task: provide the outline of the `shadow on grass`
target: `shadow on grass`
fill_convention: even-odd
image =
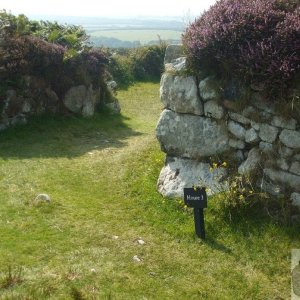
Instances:
[[[12,159],[42,157],[40,158],[66,157],[70,158],[80,156],[92,150],[100,150],[108,148],[120,148],[127,145],[126,139],[133,136],[141,135],[142,133],[134,131],[126,122],[129,118],[119,115],[111,115],[99,113],[88,120],[82,117],[70,116],[67,117],[46,115],[37,117],[32,117],[29,121],[27,125],[17,126],[0,133],[0,158],[7,159]]]
[[[205,240],[205,244],[209,246],[211,248],[227,254],[232,254],[232,250],[219,242],[218,242],[211,237],[209,237]]]

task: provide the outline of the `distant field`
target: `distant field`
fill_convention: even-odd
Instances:
[[[89,32],[90,37],[102,37],[113,38],[124,41],[128,41],[132,42],[135,41],[139,41],[143,44],[147,43],[150,41],[154,40],[158,40],[158,36],[163,40],[170,40],[168,39],[176,40],[180,40],[182,32],[173,30],[143,30],[145,29],[139,30],[130,29],[128,30],[122,30],[118,29],[120,30],[98,30],[100,31]]]

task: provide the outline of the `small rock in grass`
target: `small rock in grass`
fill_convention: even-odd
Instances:
[[[90,271],[93,273],[96,273],[96,271],[93,267]]]
[[[141,239],[138,239],[137,242],[139,245],[144,245],[145,243],[145,241]]]
[[[136,254],[133,258],[133,261],[136,262],[141,262],[141,260]]]
[[[49,195],[47,194],[40,194],[36,196],[35,201],[47,202],[51,202],[51,199]]]
[[[112,235],[112,239],[116,240],[120,237],[115,235],[113,237]]]

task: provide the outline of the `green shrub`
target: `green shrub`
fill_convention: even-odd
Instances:
[[[66,91],[72,86],[82,84],[88,85],[92,84],[96,88],[104,85],[103,79],[106,74],[106,67],[108,63],[108,59],[105,52],[100,49],[96,50],[89,47],[85,44],[87,36],[83,29],[79,26],[67,25],[59,25],[57,22],[31,21],[23,15],[15,16],[4,11],[0,11],[0,23],[2,44],[0,48],[1,52],[0,61],[0,74],[3,79],[1,83],[2,87],[23,88],[18,83],[23,75],[35,76],[45,80],[59,96],[63,96]],[[4,96],[0,95],[3,102]],[[0,91],[5,92],[1,87]]]
[[[109,64],[109,71],[113,78],[118,84],[120,88],[125,88],[131,85],[134,81],[134,77],[133,75],[131,65],[132,67],[131,59],[128,55],[116,54],[116,53],[110,57]]]
[[[115,49],[114,53],[110,57],[109,70],[115,80],[119,86],[123,87],[127,87],[135,81],[158,81],[164,69],[164,58],[166,47],[166,43],[161,43],[160,45],[148,46],[141,47],[132,49]]]

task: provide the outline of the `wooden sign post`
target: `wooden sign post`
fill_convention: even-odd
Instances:
[[[205,239],[205,234],[204,213],[204,208],[207,208],[207,195],[205,189],[206,188],[184,188],[184,200],[185,204],[189,207],[194,208],[194,213],[195,231],[198,237],[202,238],[200,239]]]

